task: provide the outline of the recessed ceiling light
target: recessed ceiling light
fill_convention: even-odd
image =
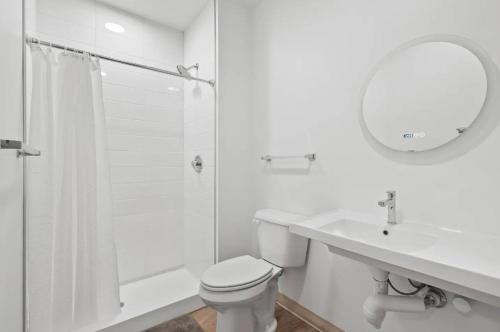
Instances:
[[[113,32],[118,33],[122,33],[125,31],[124,27],[119,24],[111,22],[107,22],[109,23],[105,23],[105,28]]]
[[[101,71],[101,76],[103,77],[107,76],[107,73],[103,71]]]
[[[177,92],[181,91],[181,89],[176,87],[168,87],[169,92],[170,91]]]

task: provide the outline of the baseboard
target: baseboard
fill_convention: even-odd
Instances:
[[[282,293],[278,293],[277,301],[278,305],[279,305],[296,316],[310,325],[316,328],[320,331],[325,332],[343,332],[343,331],[329,322],[325,320]]]

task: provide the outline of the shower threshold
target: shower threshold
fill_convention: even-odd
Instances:
[[[201,308],[203,305],[198,295],[199,279],[185,268],[181,268],[176,270],[171,271],[148,278],[126,284],[120,287],[120,293],[121,299],[124,304],[122,308],[122,313],[112,321],[104,323],[96,324],[72,332],[138,332],[159,324],[181,315]]]

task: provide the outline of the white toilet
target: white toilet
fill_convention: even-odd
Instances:
[[[257,233],[261,259],[257,259],[247,255],[238,257],[221,262],[207,269],[202,276],[199,294],[203,302],[217,311],[217,332],[272,332],[276,330],[277,324],[274,315],[275,302],[278,290],[278,279],[286,267],[299,267],[305,265],[308,243],[308,239],[296,235],[289,232],[289,225],[294,222],[300,221],[304,216],[274,210],[267,209],[256,212],[254,220],[257,224]]]

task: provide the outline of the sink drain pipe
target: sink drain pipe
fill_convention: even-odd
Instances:
[[[408,296],[392,295],[388,295],[389,277],[389,272],[378,269],[373,267],[369,267],[371,273],[374,280],[374,294],[368,297],[363,304],[363,312],[368,322],[377,329],[380,329],[387,312],[395,312],[418,313],[423,312],[432,307],[443,307],[446,303],[446,298],[443,292],[437,288],[425,286],[416,295]]]

